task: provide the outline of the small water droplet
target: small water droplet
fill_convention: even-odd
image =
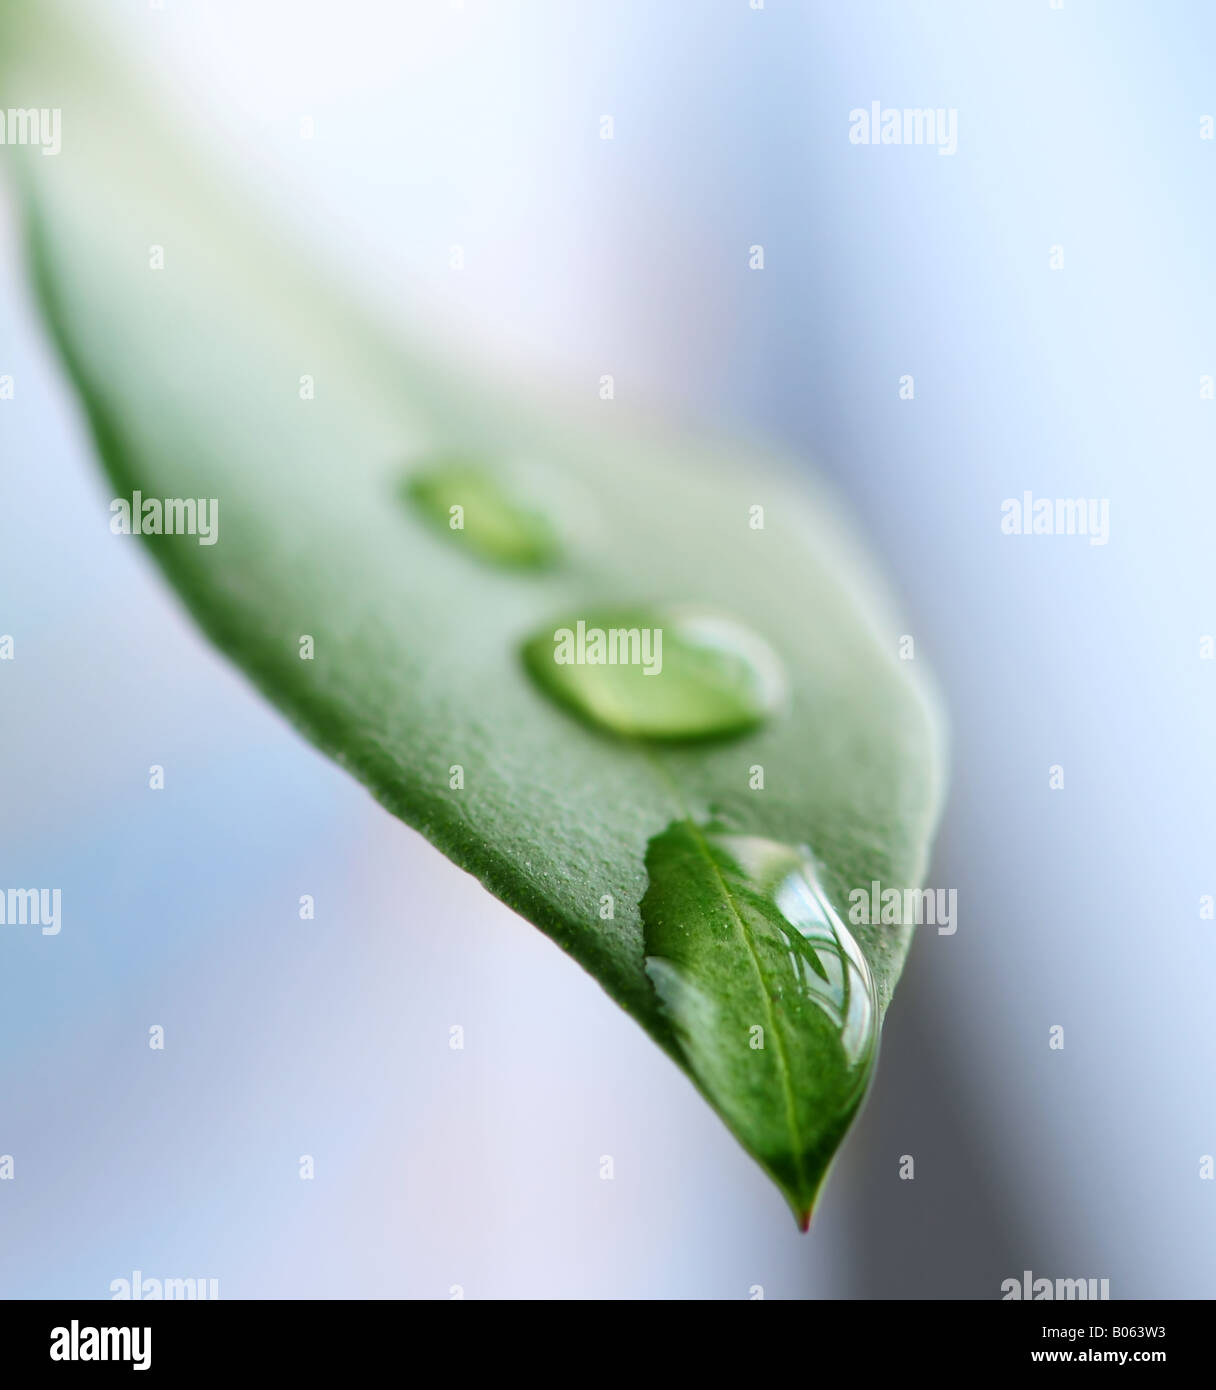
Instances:
[[[811,851],[767,839],[731,833],[716,821],[704,826],[678,820],[649,842],[646,863],[650,883],[641,903],[647,970],[693,1074],[745,1145],[778,1179],[802,1223],[806,1221],[835,1151],[865,1095],[877,1055],[879,1018],[875,984],[864,953],[826,895]]]
[[[522,655],[527,669],[545,693],[593,723],[626,736],[650,739],[685,740],[741,733],[759,724],[779,707],[786,688],[780,662],[767,644],[741,623],[717,613],[690,607],[659,608],[605,608],[566,617],[545,626],[523,644]]]
[[[559,547],[554,529],[546,517],[511,497],[498,476],[468,460],[451,459],[409,474],[403,483],[403,493],[419,513],[436,528],[480,558],[506,567],[530,569],[548,568],[558,557]]]

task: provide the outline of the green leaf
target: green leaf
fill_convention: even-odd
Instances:
[[[526,569],[547,567],[556,562],[561,547],[548,522],[541,514],[520,507],[503,491],[497,479],[472,461],[445,459],[435,466],[414,470],[405,481],[401,492],[444,534],[468,547],[474,554],[493,563]]]
[[[785,688],[779,664],[767,646],[749,632],[719,615],[683,608],[618,609],[564,615],[549,621],[522,646],[522,658],[540,686],[557,701],[592,722],[624,736],[648,739],[697,739],[743,732],[763,722],[781,702]],[[612,651],[614,641],[623,651]]]
[[[810,851],[734,833],[722,823],[702,825],[686,820],[675,822],[651,841],[647,857],[649,886],[642,903],[648,970],[694,1077],[742,1141],[779,1182],[805,1229],[834,1152],[863,1099],[877,1051],[879,1014],[872,976],[863,952],[829,901]]]
[[[56,26],[51,6],[11,6],[0,68],[4,107],[62,107],[62,154],[11,145],[2,151],[24,213],[37,292],[118,497],[218,503],[218,536],[147,535],[150,551],[204,630],[301,729],[398,815],[569,952],[680,1063],[804,1219],[867,1078],[841,1038],[862,989],[836,927],[851,888],[918,884],[939,800],[940,737],[914,662],[900,662],[887,598],[831,498],[757,446],[673,436],[651,421],[641,428],[605,402],[590,422],[495,390],[336,292],[166,123],[165,112],[77,21]],[[732,736],[679,742],[621,736],[611,718],[650,686],[614,685],[606,704],[580,681],[554,699],[522,651],[561,614],[682,612],[689,605],[720,616],[772,652],[784,675],[780,702],[737,665],[722,678],[691,648],[672,661],[673,680],[712,682],[689,705],[656,696],[661,734],[699,701]],[[910,926],[855,926],[877,1024],[909,948]],[[822,908],[808,917],[778,903],[799,875]],[[463,533],[444,524],[453,504],[472,510]]]

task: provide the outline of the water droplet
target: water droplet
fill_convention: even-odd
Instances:
[[[536,569],[549,567],[558,557],[559,548],[555,532],[546,517],[512,498],[497,476],[467,460],[451,459],[409,475],[403,485],[404,495],[431,524],[481,558],[506,567]]]
[[[717,821],[704,826],[682,819],[651,840],[645,860],[650,882],[641,904],[648,973],[693,1075],[741,1140],[779,1182],[804,1227],[836,1149],[864,1097],[877,1055],[879,1016],[874,981],[862,950],[829,900],[809,849],[727,831]]]
[[[767,644],[740,623],[717,613],[690,607],[659,609],[638,607],[596,610],[566,617],[546,626],[525,642],[521,654],[530,673],[546,693],[591,722],[626,736],[651,739],[684,740],[740,733],[760,723],[781,704],[785,686],[780,662]]]

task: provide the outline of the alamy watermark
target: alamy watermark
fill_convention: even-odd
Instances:
[[[57,935],[61,929],[61,902],[62,894],[60,889],[22,889],[10,888],[0,891],[0,925],[39,925],[44,936]]]
[[[939,935],[953,935],[957,930],[957,889],[882,888],[881,883],[874,879],[868,888],[855,888],[850,891],[848,917],[851,925],[936,925]]]
[[[1002,1301],[1031,1300],[1041,1301],[1056,1300],[1109,1300],[1109,1278],[1057,1278],[1037,1277],[1029,1270],[1025,1270],[1021,1279],[1014,1277],[1007,1278],[1001,1283]]]
[[[51,1328],[49,1356],[52,1361],[100,1361],[131,1362],[133,1370],[141,1371],[149,1369],[151,1364],[151,1328],[81,1326],[79,1320],[73,1319],[70,1324]]]
[[[140,1270],[134,1270],[129,1280],[123,1276],[110,1281],[109,1286],[113,1301],[219,1301],[219,1280],[215,1278],[167,1278],[163,1279],[145,1278]]]
[[[219,500],[199,498],[146,498],[137,489],[131,499],[117,498],[110,502],[110,529],[113,534],[158,535],[196,535],[200,545],[213,545],[219,540]]]
[[[575,628],[559,628],[554,633],[554,663],[560,665],[639,665],[647,676],[661,674],[663,635],[661,628],[614,628],[588,627],[585,620],[579,619]]]
[[[955,155],[957,148],[957,108],[885,108],[880,101],[873,101],[869,108],[855,108],[849,112],[849,142],[858,145],[923,145],[936,146],[939,155]]]
[[[1110,503],[1107,498],[1035,498],[1031,491],[1025,491],[1021,498],[1009,498],[1002,501],[1000,529],[1004,535],[1047,535],[1088,536],[1090,545],[1104,545],[1108,542]]]
[[[59,155],[61,149],[61,121],[62,113],[60,108],[0,108],[0,144],[40,146],[43,156]]]

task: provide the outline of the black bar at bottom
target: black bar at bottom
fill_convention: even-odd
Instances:
[[[423,1350],[428,1364],[469,1372],[481,1354],[501,1374],[510,1362],[577,1375],[582,1356],[591,1355],[599,1371],[619,1355],[623,1375],[660,1363],[662,1349],[680,1365],[721,1355],[725,1343],[742,1353],[741,1370],[751,1359],[745,1349],[766,1346],[755,1367],[757,1375],[778,1362],[828,1369],[820,1354],[830,1348],[869,1373],[1005,1368],[1033,1373],[1105,1366],[1132,1375],[1200,1368],[1212,1315],[1209,1302],[1090,1301],[974,1302],[825,1302],[806,1307],[774,1302],[766,1309],[741,1299],[733,1314],[726,1303],[629,1303],[628,1321],[587,1303],[564,1303],[558,1316],[525,1302],[440,1307],[428,1302],[173,1301],[15,1301],[0,1304],[0,1362],[7,1385],[74,1376],[177,1377],[237,1370],[273,1370],[309,1376],[385,1368],[413,1371]],[[753,1341],[758,1330],[776,1334],[766,1344]]]

